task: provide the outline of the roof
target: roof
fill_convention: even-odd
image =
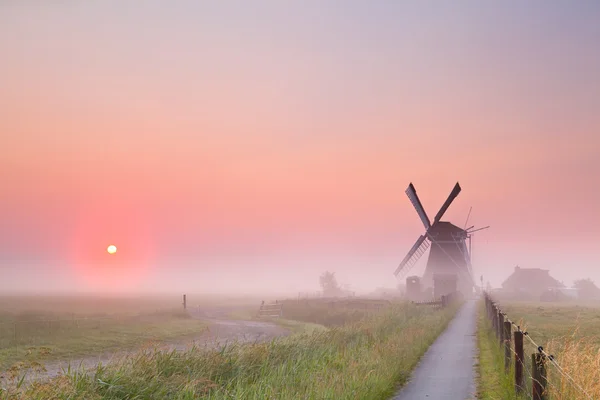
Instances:
[[[433,225],[428,232],[429,235],[438,240],[455,240],[462,236],[462,238],[466,237],[466,231],[463,229],[449,222],[443,221],[439,221]]]
[[[549,270],[537,268],[523,268],[516,266],[512,275],[507,278],[502,284],[502,288],[515,287],[528,286],[533,283],[537,286],[554,287],[565,287],[562,283],[550,276]]]

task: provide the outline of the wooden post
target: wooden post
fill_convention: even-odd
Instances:
[[[523,333],[519,330],[514,332],[515,363],[515,390],[517,394],[523,393],[524,389],[523,380],[523,364],[524,354],[523,337]]]
[[[498,328],[497,326],[498,331],[497,333],[500,344],[503,345],[504,343],[504,316],[502,312],[498,310]]]
[[[533,400],[547,400],[546,389],[547,374],[546,371],[545,358],[544,354],[540,353],[532,353],[532,392]]]
[[[187,307],[186,294],[183,294],[183,308],[185,311]]]
[[[497,319],[497,309],[495,304],[492,304],[492,316],[491,314],[492,322],[492,326],[494,331],[497,332],[497,327],[496,329],[497,323],[496,325]]]
[[[505,347],[504,351],[505,355],[505,373],[509,373],[510,369],[511,359],[511,335],[512,325],[510,321],[504,321],[504,343]]]

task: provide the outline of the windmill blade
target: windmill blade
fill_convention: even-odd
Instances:
[[[434,219],[434,223],[437,223],[442,217],[454,199],[457,197],[461,190],[461,188],[458,181],[447,199],[438,212]]]
[[[431,223],[418,197],[415,188],[411,182],[405,192],[416,210],[424,225],[427,230],[431,227]]]
[[[425,235],[421,235],[417,240],[413,246],[404,258],[394,273],[396,277],[401,271],[405,274],[415,265],[420,258],[430,246],[430,242]]]
[[[467,225],[472,211],[472,206],[471,206],[468,213],[465,224],[464,223],[464,228],[462,228],[466,230]]]
[[[466,232],[469,234],[479,231],[490,228],[490,226],[485,226],[487,227],[484,227],[473,230]]]

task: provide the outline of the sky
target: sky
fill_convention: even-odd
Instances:
[[[600,112],[600,3],[594,1],[564,2],[302,1],[235,1],[201,2],[173,1],[1,2],[0,15],[0,290],[230,291],[245,292],[318,290],[318,276],[325,270],[335,271],[340,282],[358,290],[397,286],[393,272],[424,228],[403,190],[413,182],[431,219],[458,180],[463,190],[443,218],[463,227],[471,206],[469,225],[492,226],[473,237],[474,272],[497,287],[517,265],[550,269],[552,275],[568,284],[574,279],[588,277],[600,282],[600,188]],[[119,247],[115,256],[105,253],[109,243]],[[423,271],[424,258],[414,270]]]

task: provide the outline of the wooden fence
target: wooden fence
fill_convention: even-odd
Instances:
[[[435,308],[444,308],[448,306],[457,302],[460,296],[455,293],[446,295],[442,295],[439,300],[420,302],[411,302],[414,304],[420,306],[431,306]]]
[[[283,316],[283,303],[276,301],[273,303],[265,304],[264,300],[259,308],[258,315],[259,317],[280,318]]]
[[[511,321],[486,291],[484,295],[486,314],[500,345],[504,350],[504,373],[509,374],[514,370],[514,386],[516,394],[535,400],[548,400],[548,365],[554,366],[556,371],[568,379],[579,392],[583,399],[593,398],[588,394],[569,377],[565,374],[557,363],[553,355],[549,354],[530,337],[527,332],[522,330],[520,326]],[[531,343],[535,349],[528,358],[525,357],[524,344],[524,339]]]

